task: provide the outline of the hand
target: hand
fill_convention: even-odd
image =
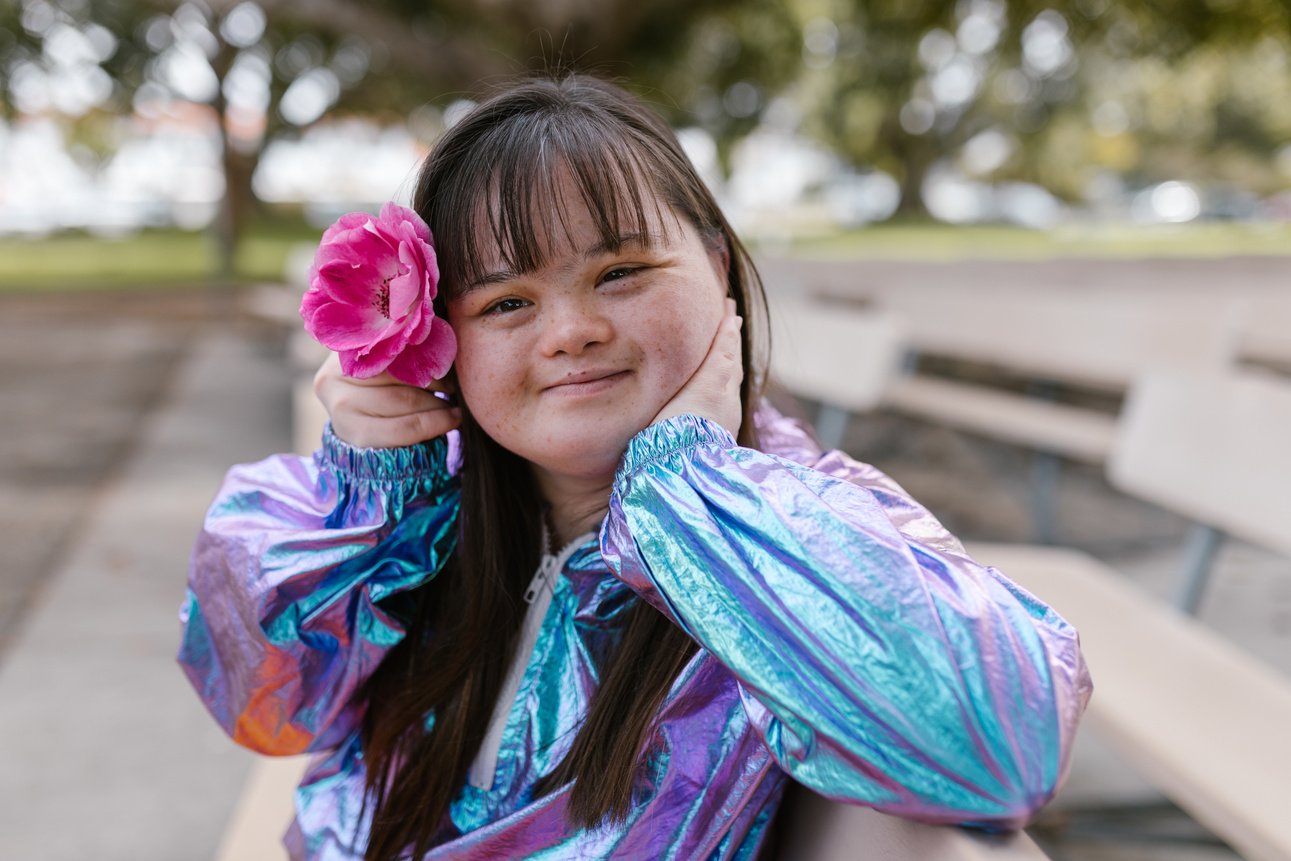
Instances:
[[[718,423],[736,437],[742,422],[742,406],[740,398],[740,386],[743,379],[742,351],[740,335],[743,319],[735,314],[735,300],[726,298],[726,310],[706,356],[692,376],[654,418],[652,424],[680,414],[694,414]]]
[[[347,378],[341,371],[338,357],[332,352],[314,376],[314,391],[330,416],[334,433],[342,440],[357,447],[388,448],[408,446],[441,436],[460,424],[461,410],[432,392],[450,392],[449,387],[441,381],[434,381],[429,390],[407,385],[384,373],[368,379]]]

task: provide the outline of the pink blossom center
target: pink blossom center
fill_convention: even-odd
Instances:
[[[380,313],[387,319],[392,319],[390,312],[390,282],[394,276],[387,276],[380,284],[377,289],[373,299],[373,303]]]

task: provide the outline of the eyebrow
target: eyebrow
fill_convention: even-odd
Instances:
[[[662,234],[655,232],[634,232],[604,239],[586,248],[582,253],[582,260],[587,261],[606,254],[613,253],[626,246],[641,248],[645,248],[664,239]],[[464,296],[488,286],[513,280],[521,274],[507,269],[503,269],[485,275],[466,285],[459,295]]]

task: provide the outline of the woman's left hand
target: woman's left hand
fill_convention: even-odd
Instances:
[[[735,300],[726,298],[726,310],[706,356],[692,376],[654,418],[652,424],[677,415],[694,414],[718,423],[736,437],[742,424],[742,407],[740,399],[740,386],[743,379],[742,350],[740,334],[743,319],[736,314]]]

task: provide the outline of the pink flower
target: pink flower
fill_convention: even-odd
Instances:
[[[376,218],[365,212],[347,213],[325,231],[309,273],[310,286],[299,307],[306,331],[323,345],[337,352],[344,374],[363,379],[388,371],[395,379],[421,388],[448,373],[456,352],[456,336],[446,321],[434,315],[432,302],[436,295],[439,273],[429,228],[414,211],[393,203],[386,203]]]

